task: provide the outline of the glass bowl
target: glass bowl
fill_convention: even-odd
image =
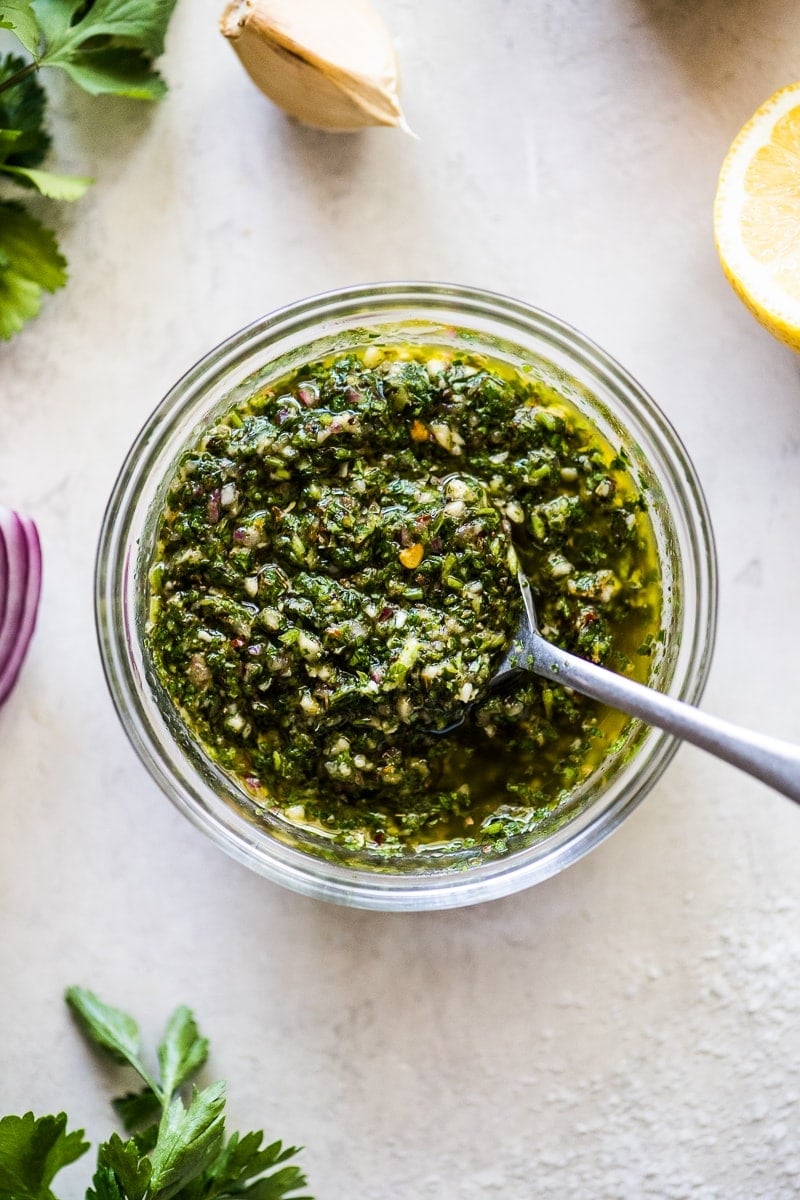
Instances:
[[[631,720],[601,765],[535,837],[510,841],[504,853],[490,855],[481,847],[444,853],[431,846],[388,861],[365,851],[346,850],[263,809],[208,757],[188,731],[155,676],[144,635],[148,603],[147,577],[156,527],[169,481],[182,454],[225,407],[310,357],[361,344],[375,332],[485,352],[516,365],[527,364],[586,413],[612,444],[625,446],[633,474],[649,498],[662,576],[664,641],[651,670],[651,683],[671,695],[696,704],[705,685],[714,640],[716,609],[715,553],[707,508],[696,474],[683,446],[661,411],[629,374],[591,341],[553,316],[516,301],[474,289],[433,284],[401,283],[356,287],[302,301],[260,319],[210,352],[171,389],[136,437],[113,490],[102,526],[96,569],[96,614],[100,647],[109,688],[126,733],[151,775],[179,809],[228,853],[270,879],[305,894],[348,905],[385,910],[424,910],[465,905],[501,896],[544,880],[577,860],[614,830],[656,783],[678,747],[670,736]]]

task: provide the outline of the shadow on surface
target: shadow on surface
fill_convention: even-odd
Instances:
[[[685,72],[695,88],[705,96],[716,94],[734,110],[743,105],[746,113],[752,105],[751,97],[766,99],[772,91],[794,80],[796,73],[796,5],[788,0],[700,0],[690,5],[680,0],[633,0],[644,22]]]

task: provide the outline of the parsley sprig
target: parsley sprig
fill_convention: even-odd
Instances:
[[[265,1144],[262,1132],[226,1136],[224,1125],[225,1085],[221,1081],[201,1090],[193,1087],[186,1103],[182,1094],[208,1057],[208,1040],[200,1035],[193,1013],[183,1005],[172,1014],[157,1050],[158,1071],[151,1071],[142,1061],[138,1026],[130,1015],[101,1001],[93,992],[73,986],[65,996],[85,1034],[116,1062],[131,1066],[145,1086],[112,1102],[129,1136],[125,1139],[115,1133],[98,1147],[96,1170],[85,1200],[312,1200],[299,1194],[307,1180],[299,1167],[288,1163],[299,1151],[278,1141]],[[81,1158],[90,1149],[81,1130],[68,1132],[66,1114],[37,1118],[30,1113],[0,1118],[0,1200],[57,1200],[50,1187],[59,1171]]]
[[[92,95],[108,94],[140,100],[158,100],[167,87],[152,65],[163,51],[165,34],[176,0],[0,0],[0,28],[12,31],[25,54],[10,53],[0,57],[0,178],[6,186],[0,190],[0,339],[8,339],[39,311],[44,292],[52,292],[65,285],[68,267],[52,230],[45,227],[20,201],[25,192],[36,191],[50,200],[71,202],[80,198],[93,180],[85,176],[62,174],[41,168],[51,145],[46,125],[46,94],[36,77],[41,68],[62,69],[75,83]]]

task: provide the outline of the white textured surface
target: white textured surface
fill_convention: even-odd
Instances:
[[[686,748],[634,818],[589,858],[551,882],[500,903],[442,915],[392,916],[337,910],[284,893],[229,861],[171,810],[129,750],[106,693],[93,641],[91,564],[103,503],[129,439],[170,383],[217,340],[274,305],[348,282],[415,276],[479,284],[551,308],[617,355],[655,396],[686,441],[706,488],[719,543],[721,624],[707,708],[800,741],[799,361],[753,323],[720,275],[709,219],[716,174],[728,143],[756,105],[795,76],[800,37],[793,0],[515,0],[383,0],[401,54],[407,114],[420,140],[382,131],[337,139],[291,126],[257,94],[216,32],[217,0],[180,0],[164,64],[172,92],[157,110],[89,99],[55,81],[60,166],[97,175],[97,187],[63,219],[73,281],[21,338],[0,349],[0,501],[26,508],[41,524],[47,581],[38,634],[21,684],[0,719],[0,1112],[65,1108],[96,1137],[109,1129],[108,1083],[73,1031],[59,999],[65,983],[82,982],[136,1011],[150,1036],[178,1000],[192,1002],[213,1042],[212,1072],[229,1078],[232,1116],[302,1143],[317,1200],[674,1197],[789,1200],[799,1191],[800,812],[760,786]],[[86,1173],[81,1164],[70,1173],[74,1198]]]

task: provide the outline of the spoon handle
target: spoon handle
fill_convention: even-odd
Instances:
[[[762,781],[796,802],[800,803],[800,747],[775,738],[750,731],[722,719],[709,715],[687,703],[677,700],[557,648],[536,633],[531,632],[526,640],[530,667],[534,672],[666,731],[711,753]]]

